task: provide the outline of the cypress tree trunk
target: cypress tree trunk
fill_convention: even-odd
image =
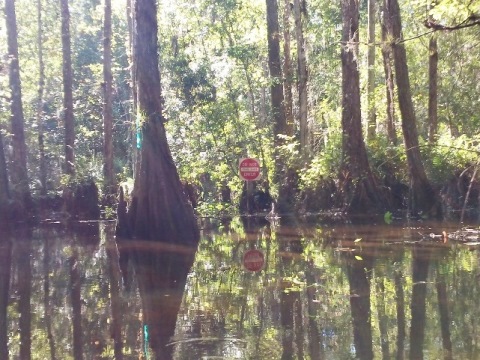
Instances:
[[[17,26],[15,8],[15,0],[6,0],[5,5],[6,23],[8,42],[8,53],[10,61],[9,70],[9,82],[11,93],[11,102],[10,100],[11,113],[10,117],[11,123],[12,142],[13,152],[11,160],[10,174],[12,185],[12,189],[15,189],[12,195],[23,207],[25,212],[31,201],[27,168],[27,154],[24,129],[24,119],[21,86],[17,34]]]
[[[294,132],[293,102],[292,86],[293,76],[291,57],[291,42],[290,27],[291,5],[289,0],[284,0],[283,25],[284,51],[283,58],[284,56],[283,69],[284,80],[283,83],[284,89],[286,125],[287,127],[287,135],[292,136]]]
[[[45,66],[43,58],[43,43],[42,6],[42,0],[37,0],[37,27],[38,35],[37,39],[38,53],[39,73],[38,86],[37,119],[38,133],[39,155],[40,180],[41,184],[41,195],[47,195],[47,169],[45,153],[44,136],[43,110],[45,79]]]
[[[308,77],[305,44],[303,33],[302,15],[302,11],[300,3],[300,0],[294,0],[294,12],[296,36],[297,48],[297,60],[299,105],[300,140],[300,144],[303,154],[306,155],[309,153],[309,143],[308,114],[308,100],[307,85]]]
[[[64,141],[65,149],[65,164],[64,173],[71,176],[75,174],[74,144],[75,140],[74,111],[73,113],[73,76],[71,54],[70,18],[70,16],[68,0],[61,0],[61,16],[62,24],[61,28],[62,36],[63,72],[63,112],[63,116],[65,131],[65,137]]]
[[[397,136],[395,122],[394,90],[394,77],[392,63],[392,49],[391,44],[387,42],[388,30],[387,32],[386,21],[387,23],[385,8],[385,0],[384,0],[382,14],[383,12],[382,21],[382,53],[385,76],[386,96],[386,103],[387,107],[386,122],[387,136],[390,143],[397,146]]]
[[[160,82],[160,74],[158,61],[157,20],[156,0],[135,0],[134,5],[134,20],[135,36],[134,59],[138,101],[138,115],[141,119],[143,141],[141,149],[139,168],[136,175],[131,204],[128,213],[132,236],[143,239],[197,245],[199,234],[192,207],[183,191],[177,170],[172,158],[167,141],[162,112],[162,100]]]
[[[342,182],[341,189],[343,196],[344,208],[352,212],[362,212],[368,209],[383,209],[384,205],[380,190],[372,173],[369,164],[363,136],[361,120],[360,91],[358,66],[357,62],[359,14],[358,0],[342,0],[343,23],[342,48],[341,55],[342,63],[342,167],[340,176]]]
[[[271,110],[273,118],[275,157],[275,179],[279,186],[279,193],[277,210],[281,213],[289,212],[292,205],[290,202],[293,197],[288,195],[290,190],[288,171],[281,155],[279,149],[285,142],[281,135],[287,135],[287,125],[285,113],[282,74],[280,55],[279,26],[278,15],[278,5],[277,0],[266,0],[267,25],[268,47],[268,65],[271,84],[270,88],[271,96]]]
[[[7,209],[9,198],[10,198],[9,193],[9,188],[7,167],[6,162],[4,150],[2,133],[0,130],[0,226],[6,224],[7,220]]]
[[[104,44],[103,55],[104,91],[103,118],[104,132],[104,183],[106,194],[114,194],[116,185],[114,170],[113,151],[113,121],[112,98],[112,84],[113,80],[111,66],[111,56],[112,18],[111,0],[104,0]]]
[[[367,58],[368,72],[368,84],[367,91],[368,105],[367,140],[371,140],[375,138],[376,134],[376,121],[375,94],[375,0],[368,0],[368,54]]]
[[[435,142],[435,137],[437,133],[438,122],[437,113],[438,95],[437,91],[438,87],[438,56],[437,41],[436,34],[432,34],[429,41],[429,100],[428,107],[429,139],[429,143],[432,144]]]
[[[411,94],[408,67],[405,47],[401,41],[403,38],[401,24],[400,10],[397,0],[386,0],[386,5],[385,9],[387,18],[387,27],[393,38],[393,50],[395,70],[395,75],[397,84],[400,110],[402,115],[402,127],[411,183],[411,187],[413,198],[411,209],[414,213],[420,211],[426,212],[431,210],[435,202],[435,193],[426,175],[419,147],[416,118]]]

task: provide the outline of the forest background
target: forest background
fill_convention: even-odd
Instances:
[[[480,98],[480,2],[459,0],[423,1],[350,1],[202,0],[170,1],[158,1],[159,47],[163,113],[170,149],[181,178],[196,194],[197,212],[203,215],[236,212],[244,191],[237,169],[238,159],[249,156],[261,159],[263,177],[253,194],[270,194],[280,203],[282,211],[309,212],[337,208],[354,212],[395,210],[403,207],[428,216],[440,213],[464,217],[466,209],[477,215],[479,200],[478,153]],[[17,203],[28,210],[30,201],[46,204],[60,195],[65,201],[68,185],[96,184],[107,217],[112,215],[117,184],[132,186],[142,140],[140,117],[136,116],[136,94],[130,0],[96,1],[4,0],[6,25],[1,28],[0,155],[0,204]],[[70,39],[71,71],[69,76],[65,50],[67,33]],[[16,14],[14,34],[10,23],[12,7]],[[19,56],[12,53],[14,35]],[[71,96],[66,88],[71,75]],[[111,112],[112,128],[105,120]],[[16,72],[22,84],[14,82]]]

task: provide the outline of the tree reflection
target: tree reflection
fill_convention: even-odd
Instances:
[[[142,242],[136,241],[135,246],[129,253],[135,272],[142,303],[143,317],[144,350],[150,358],[158,360],[167,360],[173,358],[173,346],[168,345],[174,335],[178,312],[181,304],[187,277],[194,260],[196,248],[144,241]]]
[[[4,236],[0,245],[0,359],[9,359],[9,353],[8,347],[9,339],[9,333],[8,326],[7,309],[9,301],[10,281],[12,254],[12,243],[10,238]]]
[[[423,350],[425,334],[426,318],[426,308],[427,280],[431,254],[429,249],[413,249],[412,270],[412,277],[413,283],[411,305],[411,316],[410,339],[410,359],[415,360],[423,359]]]
[[[372,331],[371,326],[370,291],[370,283],[369,274],[372,272],[373,262],[372,258],[365,258],[357,257],[348,262],[347,267],[347,273],[350,289],[350,304],[352,316],[353,330],[356,357],[362,360],[373,359]]]

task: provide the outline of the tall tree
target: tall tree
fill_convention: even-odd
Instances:
[[[6,24],[8,41],[9,69],[9,82],[11,93],[10,106],[11,112],[10,119],[11,123],[12,143],[13,151],[11,161],[10,173],[14,198],[20,202],[23,206],[27,206],[31,199],[28,176],[27,165],[27,151],[25,139],[23,106],[18,49],[17,30],[17,24],[15,8],[15,0],[6,0],[5,4]]]
[[[305,7],[306,0],[294,0],[294,13],[297,48],[298,94],[299,92],[299,113],[300,135],[300,143],[303,155],[309,154],[309,143],[308,114],[308,99],[307,88],[308,74],[307,69],[306,48],[303,27],[302,14],[306,11]]]
[[[158,57],[157,17],[156,0],[134,0],[134,59],[138,101],[138,117],[141,117],[142,135],[142,141],[140,167],[136,175],[131,204],[128,212],[130,220],[132,235],[138,238],[168,242],[190,244],[196,244],[199,236],[198,230],[192,207],[185,196],[176,167],[172,158],[167,140],[164,123],[160,76]]]
[[[277,0],[266,0],[267,27],[268,47],[268,65],[271,81],[270,89],[271,103],[271,108],[273,119],[275,155],[275,178],[279,185],[278,208],[279,212],[285,212],[289,210],[290,206],[288,202],[288,188],[285,164],[279,152],[280,147],[285,143],[281,135],[287,135],[287,125],[285,113],[281,63],[280,56],[280,48],[278,10],[278,5]]]
[[[283,69],[284,80],[283,84],[284,88],[284,94],[285,112],[287,127],[287,135],[292,136],[294,131],[293,101],[292,87],[293,77],[291,54],[291,34],[290,27],[291,5],[290,0],[284,0],[283,23],[284,54]]]
[[[0,133],[0,226],[1,226],[7,223],[7,206],[9,198],[10,198],[9,193],[9,187],[7,167],[4,149],[3,138],[1,130]]]
[[[111,52],[112,28],[112,13],[111,0],[104,0],[104,19],[103,60],[104,90],[103,116],[104,134],[104,179],[106,194],[111,194],[115,192],[115,186],[116,184],[114,170],[113,147],[113,121],[112,98],[113,91],[112,86],[113,81],[111,60],[112,56]]]
[[[43,39],[42,0],[37,0],[37,33],[38,61],[39,67],[38,90],[37,110],[36,117],[38,129],[39,162],[40,174],[41,192],[42,196],[47,194],[47,168],[45,152],[45,140],[43,118],[44,95],[45,81],[45,66],[43,56]]]
[[[65,137],[64,141],[65,151],[65,164],[64,173],[68,175],[75,175],[75,159],[74,155],[75,141],[75,129],[73,105],[73,75],[71,53],[70,19],[69,0],[60,0],[61,6],[61,22],[62,44],[63,66],[63,116],[65,131]]]
[[[392,47],[388,39],[388,32],[386,22],[388,21],[385,9],[385,0],[383,0],[382,7],[381,29],[382,43],[382,50],[383,64],[385,76],[386,100],[386,121],[387,137],[390,143],[397,146],[397,135],[395,123],[394,87],[394,75],[392,61]]]
[[[428,139],[430,144],[434,143],[437,132],[438,124],[438,58],[437,37],[435,33],[430,36],[429,45],[429,90],[428,113]]]
[[[412,194],[412,198],[411,211],[416,212],[421,211],[426,212],[432,210],[435,200],[435,196],[434,191],[427,177],[420,152],[416,118],[412,99],[406,53],[405,47],[402,41],[403,39],[400,10],[397,0],[386,0],[385,5],[387,29],[392,38],[396,84],[397,82],[399,105],[402,117],[402,127],[410,178]]]
[[[358,47],[359,5],[358,0],[342,0],[343,25],[341,58],[342,62],[342,165],[341,174],[343,185],[341,190],[344,194],[344,207],[352,211],[363,211],[367,208],[382,208],[384,203],[375,179],[371,171],[363,138],[361,119],[359,74],[357,61]]]
[[[376,124],[375,91],[375,20],[375,10],[376,0],[368,0],[368,36],[367,40],[368,44],[368,49],[367,64],[368,68],[367,79],[368,77],[367,96],[368,104],[367,139],[372,140],[376,134]]]

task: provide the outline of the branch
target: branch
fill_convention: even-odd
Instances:
[[[480,24],[480,17],[472,14],[473,15],[469,16],[466,20],[457,25],[451,26],[442,25],[430,19],[425,20],[424,24],[426,27],[434,30],[449,31],[457,30],[475,26]]]

